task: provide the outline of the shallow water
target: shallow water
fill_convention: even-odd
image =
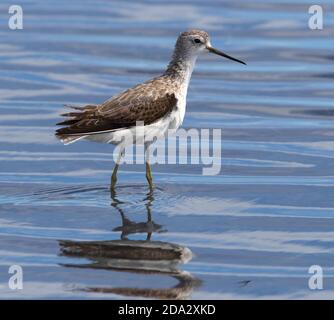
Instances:
[[[311,31],[307,26],[309,1],[205,1],[80,1],[24,1],[24,30],[10,31],[7,27],[9,1],[2,1],[0,5],[0,155],[0,298],[104,298],[109,299],[134,298],[275,298],[334,298],[334,165],[333,53],[334,7],[331,1],[323,1],[326,18],[323,31]],[[157,165],[152,168],[157,189],[151,194],[146,186],[143,165],[121,166],[116,194],[110,194],[108,187],[112,165],[112,147],[88,142],[81,142],[65,147],[54,138],[53,133],[64,103],[97,103],[130,86],[160,73],[167,64],[177,33],[190,27],[203,28],[210,32],[213,45],[247,62],[247,67],[213,56],[204,56],[199,59],[189,89],[185,128],[223,128],[222,171],[218,176],[201,176],[202,165]],[[24,289],[16,292],[8,288],[8,267],[14,263],[22,266],[24,273]],[[324,291],[312,291],[308,287],[310,265],[321,265],[324,272]]]

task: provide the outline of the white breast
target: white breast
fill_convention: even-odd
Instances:
[[[169,128],[177,130],[182,124],[184,119],[186,108],[186,101],[188,85],[187,82],[176,95],[177,101],[177,106],[175,110],[176,111],[173,111],[171,115],[170,124]]]

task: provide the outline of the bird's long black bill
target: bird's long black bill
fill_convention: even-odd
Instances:
[[[207,49],[211,52],[226,58],[240,63],[246,65],[246,63],[240,60],[230,56],[219,50],[212,47],[207,47]]]

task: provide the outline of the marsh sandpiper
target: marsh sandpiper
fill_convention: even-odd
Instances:
[[[119,145],[119,154],[111,178],[111,188],[114,188],[117,180],[117,172],[121,158],[127,145],[142,141],[145,149],[146,177],[150,187],[153,188],[152,176],[149,161],[149,147],[152,142],[152,137],[159,138],[165,137],[169,130],[176,131],[182,123],[185,115],[187,90],[195,62],[199,54],[206,52],[211,52],[237,62],[244,64],[244,62],[228,55],[223,52],[212,47],[209,36],[205,31],[197,30],[190,30],[180,34],[177,40],[171,61],[162,75],[135,86],[109,99],[101,104],[81,106],[68,106],[76,111],[62,114],[69,119],[57,124],[64,126],[56,131],[56,136],[66,145],[82,139]],[[138,137],[139,130],[135,129],[138,122],[142,123],[144,130],[140,130],[142,137]]]

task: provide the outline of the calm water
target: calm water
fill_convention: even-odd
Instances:
[[[9,1],[1,1],[0,9],[0,298],[200,298],[334,298],[334,80],[334,6],[331,0],[322,1],[325,12],[324,31],[308,30],[308,8],[313,1],[300,0],[284,1],[142,1],[22,1],[24,13],[24,30],[12,31],[7,28]],[[223,128],[223,168],[220,176],[206,177],[201,175],[202,165],[157,165],[152,168],[157,188],[152,193],[148,192],[142,165],[121,167],[116,194],[110,194],[108,187],[112,165],[112,146],[81,142],[65,147],[54,138],[53,133],[64,103],[97,103],[128,87],[160,73],[168,62],[177,33],[190,27],[204,28],[211,33],[213,45],[247,62],[247,67],[209,55],[199,58],[189,90],[185,128]],[[8,267],[13,264],[21,265],[24,272],[24,289],[18,292],[8,289]],[[322,266],[324,273],[324,291],[311,291],[308,287],[308,268],[314,264]]]

